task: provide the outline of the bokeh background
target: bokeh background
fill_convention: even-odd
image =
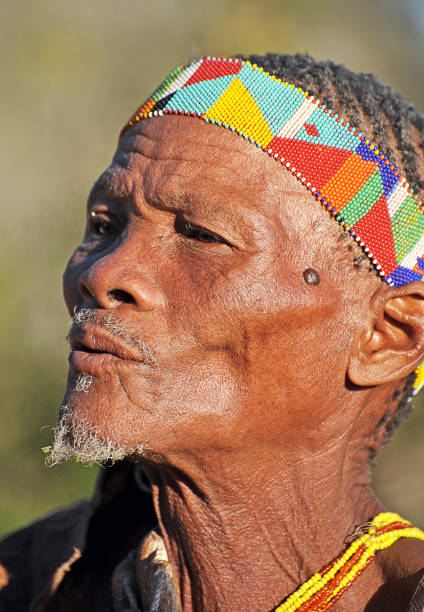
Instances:
[[[49,443],[65,381],[67,349],[64,338],[69,320],[61,300],[61,274],[69,254],[82,236],[85,198],[94,179],[110,161],[120,128],[135,108],[174,67],[202,54],[229,55],[237,53],[308,52],[320,59],[331,58],[359,71],[372,72],[424,109],[424,0],[296,0],[292,2],[281,0],[163,0],[154,3],[143,0],[2,0],[0,10],[0,133],[0,169],[3,228],[0,243],[0,302],[2,415],[0,425],[0,533],[8,532],[59,506],[90,494],[97,470],[75,464],[46,468],[40,448]],[[420,400],[409,422],[400,428],[393,442],[383,451],[374,475],[376,489],[386,505],[424,527],[424,487],[422,481],[424,461],[424,400]]]

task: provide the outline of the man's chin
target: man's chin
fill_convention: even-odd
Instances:
[[[128,458],[143,457],[145,452],[144,444],[134,448],[130,448],[118,444],[115,440],[102,438],[96,428],[85,420],[76,418],[72,409],[67,406],[62,406],[59,415],[58,421],[54,431],[54,441],[48,452],[46,460],[48,465],[53,465],[69,461],[75,461],[88,464],[109,462],[113,463]]]

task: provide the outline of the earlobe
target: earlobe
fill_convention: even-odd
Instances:
[[[351,354],[348,367],[348,378],[355,384],[361,386],[372,386],[403,379],[424,361],[424,282],[419,281],[395,288],[383,285],[377,289],[370,301],[370,316],[365,328],[359,333]]]

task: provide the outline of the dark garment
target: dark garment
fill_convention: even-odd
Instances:
[[[115,612],[131,608],[115,608],[112,597],[118,594],[112,591],[112,577],[120,563],[124,560],[137,548],[144,537],[157,523],[150,495],[139,488],[135,482],[133,466],[125,461],[106,470],[102,470],[91,502],[82,502],[47,517],[5,538],[0,545],[0,562],[7,572],[8,584],[0,592],[0,612]]]
[[[102,469],[93,499],[89,502],[82,502],[51,515],[5,538],[0,544],[0,612],[173,612],[179,609],[169,575],[162,564],[138,562],[140,543],[157,524],[150,493],[137,486],[133,465],[122,461],[106,471]],[[424,612],[424,577],[411,601],[407,612]]]

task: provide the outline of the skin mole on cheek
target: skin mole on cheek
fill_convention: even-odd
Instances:
[[[303,277],[306,283],[312,285],[318,285],[320,282],[320,278],[318,272],[317,272],[312,268],[306,268],[303,273]]]

